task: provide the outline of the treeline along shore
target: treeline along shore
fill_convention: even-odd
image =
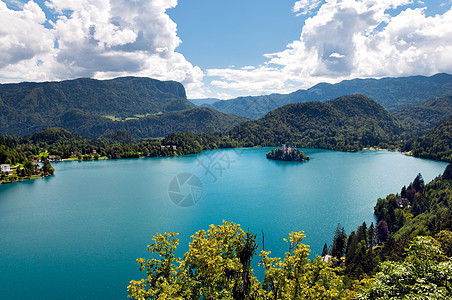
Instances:
[[[452,162],[452,117],[443,118],[433,129],[421,131],[414,130],[404,122],[399,121],[371,99],[360,95],[342,97],[325,103],[316,102],[286,105],[271,112],[260,120],[246,122],[226,132],[204,133],[181,132],[170,134],[163,138],[138,139],[124,131],[119,131],[107,133],[98,138],[88,138],[61,128],[49,128],[32,135],[22,136],[8,136],[0,138],[0,164],[8,164],[13,167],[19,164],[19,170],[24,169],[23,165],[28,161],[63,160],[87,160],[171,156],[193,154],[212,149],[245,147],[278,146],[287,143],[294,147],[303,148],[320,148],[341,151],[357,151],[369,148],[396,150],[418,157]],[[8,179],[3,171],[3,180]],[[17,178],[22,176],[16,172]]]

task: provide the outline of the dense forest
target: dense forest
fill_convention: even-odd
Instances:
[[[0,136],[0,164],[10,164],[14,165],[18,163],[24,162],[26,159],[26,157],[22,152],[15,148],[14,144],[11,143],[7,141],[4,137]]]
[[[130,158],[181,155],[199,153],[203,150],[213,149],[239,147],[238,143],[225,134],[197,134],[189,132],[176,133],[170,134],[165,138],[155,139],[137,140],[128,133],[123,131],[111,132],[97,139],[89,139],[61,128],[49,128],[41,132],[32,135],[21,137],[0,137],[5,145],[5,153],[10,153],[0,156],[0,163],[5,163],[18,161],[19,157],[23,159],[30,157],[37,157],[44,153],[47,155],[55,155],[57,160],[75,157],[85,160],[97,159],[101,157],[111,158],[115,159],[120,158]]]
[[[410,152],[413,156],[449,162],[452,162],[452,116],[441,121],[439,124],[422,136],[410,139],[404,145],[402,149],[403,151]]]
[[[185,90],[181,83],[170,81],[161,81],[148,78],[124,77],[111,80],[97,80],[84,78],[57,82],[6,84],[0,84],[0,134],[7,135],[29,135],[50,127],[61,127],[89,138],[96,138],[108,132],[121,130],[126,131],[137,138],[164,137],[170,133],[188,131],[203,133],[229,130],[234,126],[247,120],[246,118],[229,115],[210,109],[197,107],[186,99]]]
[[[321,148],[344,151],[356,151],[368,147],[391,148],[404,133],[403,125],[380,105],[364,95],[349,95],[325,102],[314,102],[290,104],[270,112],[263,119],[248,122],[233,129],[230,133],[231,137],[246,146],[272,146],[287,143],[296,147]]]
[[[0,171],[0,183],[7,182],[13,182],[23,180],[51,175],[54,173],[54,169],[47,158],[43,158],[42,162],[42,166],[34,163],[31,158],[24,154],[20,147],[16,148],[15,144],[8,141],[0,135],[0,164],[5,164],[10,166],[9,172]]]
[[[399,120],[404,123],[409,134],[414,137],[424,134],[436,125],[443,119],[452,116],[452,97],[442,97],[433,99],[412,107],[405,108],[395,113],[394,116]]]
[[[21,135],[33,133],[48,127],[59,126],[56,122],[64,121],[64,114],[73,111],[83,112],[92,117],[102,118],[102,116],[131,117],[135,115],[144,115],[193,108],[193,104],[186,100],[184,87],[180,83],[174,82],[164,82],[148,78],[141,78],[125,77],[103,81],[85,78],[56,82],[7,84],[0,84],[0,126],[2,134],[15,135]]]
[[[241,229],[240,225],[228,222],[199,231],[193,236],[188,250],[182,258],[176,257],[175,252],[179,243],[176,233],[157,234],[148,248],[153,258],[138,258],[137,262],[146,276],[140,280],[132,280],[128,288],[130,298],[135,299],[450,299],[452,295],[450,283],[452,276],[452,213],[450,209],[452,202],[452,164],[441,175],[426,185],[420,173],[408,187],[403,187],[400,194],[393,194],[378,200],[375,210],[377,226],[364,223],[348,235],[339,224],[336,230],[331,248],[325,244],[322,256],[309,257],[309,246],[302,243],[305,236],[302,231],[290,233],[286,239],[288,250],[283,258],[272,257],[270,251],[262,250],[259,255],[259,267],[264,269],[265,278],[260,282],[255,276],[250,264],[258,250],[257,234]]]

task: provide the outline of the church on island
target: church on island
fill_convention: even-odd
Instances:
[[[295,161],[302,162],[309,161],[309,157],[307,156],[301,151],[295,148],[293,149],[285,144],[282,144],[282,149],[280,148],[273,149],[269,151],[266,155],[266,159],[285,161]]]
[[[283,153],[288,153],[292,151],[292,148],[291,147],[287,147],[285,143],[284,145],[283,143],[282,148]]]

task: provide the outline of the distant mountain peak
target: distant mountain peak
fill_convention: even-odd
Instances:
[[[431,76],[387,77],[379,79],[371,78],[345,80],[335,84],[325,83],[319,83],[308,89],[304,90],[299,90],[289,94],[273,94],[263,97],[259,96],[253,97],[241,97],[225,101],[221,101],[211,104],[212,107],[226,113],[232,113],[251,118],[258,119],[266,115],[269,111],[290,103],[300,103],[312,101],[325,101],[347,95],[356,94],[362,94],[371,98],[388,110],[393,112],[405,107],[413,106],[435,97],[442,97],[452,95],[452,75],[444,73],[441,73]],[[249,109],[254,106],[260,107],[258,109]]]

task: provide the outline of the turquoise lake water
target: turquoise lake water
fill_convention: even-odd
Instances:
[[[288,247],[282,240],[292,231],[304,230],[307,237],[304,242],[311,246],[312,254],[320,254],[324,243],[330,244],[337,224],[343,225],[348,233],[364,221],[369,224],[374,220],[373,209],[377,199],[391,193],[399,192],[403,185],[408,185],[420,172],[427,183],[445,170],[446,163],[409,157],[396,152],[378,151],[365,151],[350,153],[313,149],[303,149],[312,160],[305,163],[272,162],[264,157],[270,148],[209,150],[201,154],[180,157],[55,163],[56,175],[47,178],[12,184],[0,185],[0,293],[2,299],[126,299],[129,280],[144,278],[135,261],[139,257],[147,257],[147,246],[156,232],[175,231],[180,233],[179,256],[187,250],[191,235],[211,224],[221,224],[223,220],[232,221],[257,234],[257,240],[261,245],[263,231],[265,235],[265,249],[275,256],[282,256]],[[256,268],[259,261],[257,254],[252,262]],[[176,206],[184,198],[182,205],[194,204],[187,207]],[[181,185],[186,178],[190,179],[187,184]],[[259,276],[263,273],[256,269]]]

